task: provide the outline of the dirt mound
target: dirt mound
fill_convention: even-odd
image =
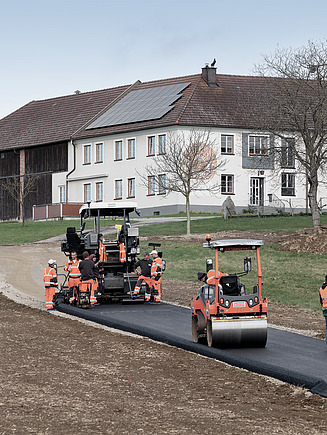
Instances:
[[[327,254],[327,227],[323,225],[323,227],[315,229],[311,228],[307,228],[293,233],[290,233],[286,236],[281,237],[280,245],[277,250],[300,252],[312,253],[319,254]]]

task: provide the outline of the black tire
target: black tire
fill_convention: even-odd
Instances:
[[[211,347],[213,346],[212,333],[212,324],[211,320],[207,320],[206,335],[207,340],[207,344],[210,348]]]
[[[192,332],[193,340],[195,343],[204,344],[206,343],[206,338],[205,331],[200,329],[199,326],[199,320],[197,315],[193,316],[192,317]]]

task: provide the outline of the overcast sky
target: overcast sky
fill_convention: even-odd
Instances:
[[[218,73],[245,75],[253,74],[254,65],[261,62],[263,54],[272,53],[278,47],[299,47],[311,40],[318,41],[327,40],[327,0],[321,0],[110,0],[0,0],[1,80],[0,119],[31,101],[71,94],[77,89],[83,92],[133,83],[137,80],[146,81],[200,73],[203,66],[216,58]]]

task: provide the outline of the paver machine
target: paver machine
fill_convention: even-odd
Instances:
[[[267,339],[267,316],[268,308],[267,299],[262,297],[262,275],[259,248],[264,244],[262,240],[242,239],[235,239],[211,241],[211,236],[207,235],[202,247],[213,249],[215,260],[207,259],[207,273],[202,278],[206,282],[200,289],[197,295],[191,299],[192,333],[194,342],[201,343],[220,348],[245,347],[265,347]],[[238,273],[231,273],[227,270],[219,271],[219,264],[218,257],[231,255],[233,258],[230,264],[228,258],[223,258],[227,266],[235,267],[236,251],[242,251],[237,256],[243,256],[242,252],[250,251],[252,258],[248,255],[243,259],[244,265],[243,270]],[[252,271],[252,265],[256,261],[256,271]],[[246,284],[241,283],[241,278]]]
[[[80,218],[80,229],[78,232],[75,227],[68,227],[65,240],[61,241],[61,250],[69,257],[72,251],[76,251],[78,259],[82,259],[83,252],[87,251],[91,254],[95,254],[96,258],[99,262],[100,273],[98,294],[96,295],[99,302],[122,301],[125,299],[130,299],[137,280],[137,275],[132,273],[134,270],[134,265],[137,260],[137,255],[140,253],[138,228],[132,228],[130,221],[130,214],[136,211],[136,204],[130,202],[108,203],[91,203],[84,204],[79,210]],[[121,224],[116,225],[117,231],[117,236],[112,240],[104,240],[101,230],[101,218],[121,218]],[[93,230],[85,230],[86,219],[94,218],[94,226]],[[62,298],[66,301],[68,300],[68,286],[63,285],[61,289]]]

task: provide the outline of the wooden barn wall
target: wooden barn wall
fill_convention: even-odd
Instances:
[[[48,171],[55,172],[68,171],[68,146],[67,142],[61,142],[63,143],[45,145],[43,146],[33,147],[25,149],[25,157],[26,173],[35,173]]]
[[[17,203],[10,195],[0,184],[0,220],[16,220],[19,216],[19,207]],[[14,175],[19,173],[19,161],[20,163],[19,151],[0,151],[0,177],[5,177]]]
[[[32,219],[32,205],[48,204],[52,204],[52,173],[66,171],[68,170],[68,146],[67,142],[58,143],[58,144],[51,144],[35,147],[25,149],[25,168],[26,174],[36,174],[49,171],[51,173],[38,175],[36,181],[36,188],[25,198],[25,219]]]
[[[25,150],[25,174],[37,174],[36,185],[32,192],[25,198],[25,219],[32,219],[32,206],[35,204],[52,204],[52,173],[66,171],[68,170],[68,146],[67,142],[59,143],[27,148]],[[0,152],[0,177],[16,175],[19,175],[20,161],[20,155],[19,150]],[[15,200],[2,188],[0,182],[0,220],[9,220],[19,218],[19,206]],[[46,174],[38,174],[43,172],[49,172]]]

